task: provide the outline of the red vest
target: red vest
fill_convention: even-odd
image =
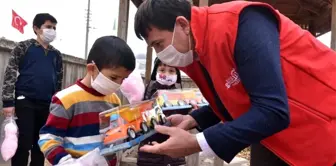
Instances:
[[[195,50],[200,59],[199,61],[210,75],[213,85],[208,84],[206,79],[202,74],[201,66],[196,61],[182,70],[190,76],[198,86],[210,104],[214,111],[221,120],[225,121],[224,117],[220,112],[216,103],[213,91],[216,91],[222,104],[226,107],[233,119],[235,119],[248,111],[251,104],[247,93],[242,84],[236,71],[236,66],[233,55],[237,33],[239,15],[242,9],[250,5],[258,5],[267,7],[273,10],[279,22],[281,58],[282,71],[289,102],[290,118],[290,126],[286,129],[262,141],[262,144],[290,165],[301,166],[330,166],[336,162],[336,125],[335,121],[336,115],[336,53],[324,45],[316,39],[307,31],[303,30],[297,25],[289,19],[275,10],[269,5],[262,3],[239,1],[235,1],[226,3],[214,5],[210,7],[192,7],[191,27],[196,45]],[[215,90],[210,90],[212,86]]]

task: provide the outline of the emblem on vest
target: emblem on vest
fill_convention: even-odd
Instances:
[[[240,79],[238,74],[234,68],[233,68],[230,73],[230,77],[226,80],[226,84],[225,85],[227,88],[228,89],[235,85],[238,85],[236,84],[240,83]]]

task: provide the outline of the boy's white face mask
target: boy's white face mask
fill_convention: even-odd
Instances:
[[[93,81],[92,75],[91,78],[91,84],[92,88],[99,92],[100,93],[104,95],[109,95],[119,90],[120,86],[120,85],[114,82],[105,76],[104,76],[100,71],[98,75]]]
[[[48,44],[52,42],[56,37],[56,31],[53,29],[42,29],[43,31],[42,35],[40,36],[43,41],[44,42]]]
[[[170,86],[176,83],[177,79],[177,75],[168,75],[160,73],[157,73],[156,77],[156,81],[158,82],[162,85],[166,85]]]

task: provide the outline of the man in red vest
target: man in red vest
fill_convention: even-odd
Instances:
[[[140,5],[135,17],[135,33],[140,39],[144,38],[148,44],[154,48],[159,59],[168,65],[179,67],[193,79],[209,102],[211,107],[204,107],[194,111],[189,115],[176,115],[169,117],[174,127],[157,126],[156,131],[171,136],[168,140],[160,144],[148,145],[141,148],[143,151],[168,155],[175,157],[184,156],[201,151],[208,155],[217,155],[225,161],[230,162],[236,154],[252,144],[251,161],[251,166],[261,166],[265,165],[326,166],[335,164],[336,160],[336,62],[336,53],[321,43],[313,36],[267,4],[254,2],[236,1],[214,5],[210,7],[192,7],[187,0],[147,0]],[[195,135],[189,133],[185,130],[197,127],[201,132]]]

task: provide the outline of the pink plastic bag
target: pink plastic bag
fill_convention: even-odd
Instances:
[[[18,143],[18,128],[15,122],[15,117],[11,116],[10,117],[6,117],[2,124],[1,133],[2,138],[1,143],[1,154],[4,161],[7,161],[13,157],[17,149]]]
[[[130,104],[138,102],[142,100],[144,95],[145,87],[140,73],[139,73],[135,71],[129,75],[129,77],[124,80],[121,86],[121,91],[128,100],[130,103]]]

